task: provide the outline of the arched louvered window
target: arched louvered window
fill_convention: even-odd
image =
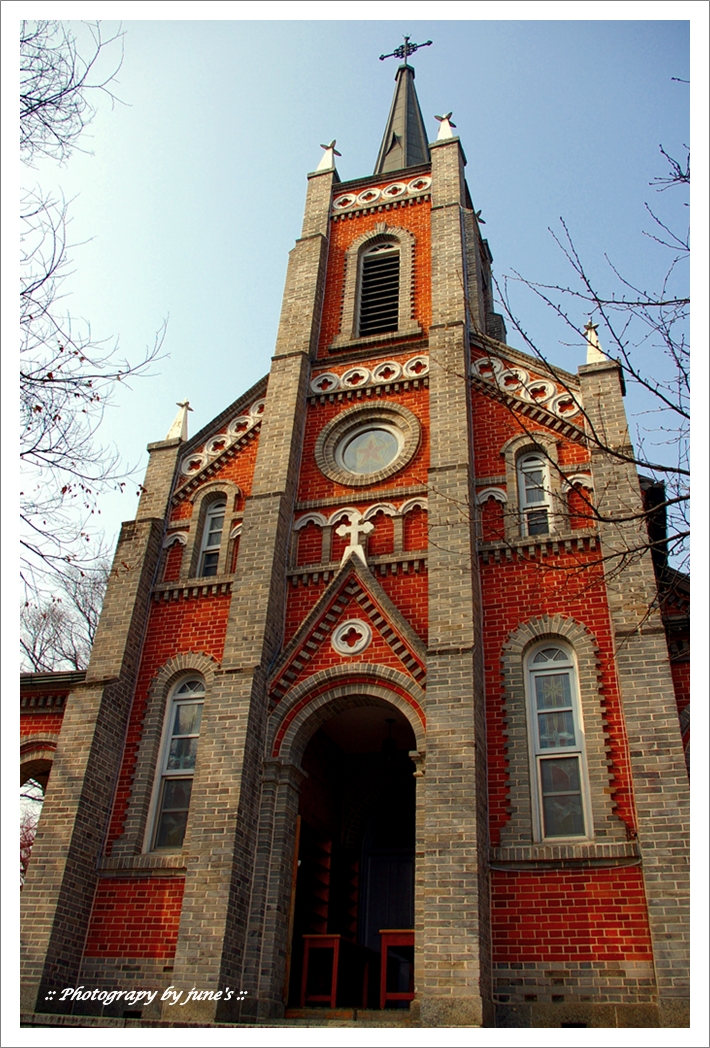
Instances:
[[[399,322],[400,246],[392,241],[378,242],[362,255],[361,266],[359,336],[365,336],[397,331]]]

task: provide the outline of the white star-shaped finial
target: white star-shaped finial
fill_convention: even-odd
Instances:
[[[327,145],[321,143],[321,147],[325,152],[316,170],[318,171],[325,170],[329,170],[335,168],[335,156],[341,157],[343,155],[335,149],[336,141],[335,139]]]

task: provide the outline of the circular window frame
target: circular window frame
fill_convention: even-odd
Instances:
[[[391,404],[374,406],[368,404],[356,406],[342,412],[324,426],[316,441],[314,452],[318,468],[327,478],[345,486],[354,487],[372,486],[400,471],[410,462],[418,450],[421,442],[421,424],[414,413],[400,405]],[[395,429],[401,436],[400,452],[388,466],[369,474],[357,474],[349,471],[340,464],[338,452],[344,441],[355,436],[357,431],[368,428]]]

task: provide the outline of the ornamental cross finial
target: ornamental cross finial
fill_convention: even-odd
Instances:
[[[381,61],[392,56],[404,60],[405,67],[407,64],[407,58],[421,47],[431,46],[432,41],[430,40],[420,44],[411,44],[409,36],[404,36],[404,44],[396,48],[392,53],[385,55],[380,55],[379,58]]]
[[[348,537],[350,543],[344,551],[341,561],[341,566],[352,556],[356,556],[366,565],[366,560],[364,550],[359,537],[369,534],[375,528],[371,521],[365,521],[362,516],[357,510],[348,511],[348,523],[339,525],[335,533],[341,537]]]

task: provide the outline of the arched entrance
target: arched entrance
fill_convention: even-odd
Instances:
[[[379,1007],[381,929],[414,929],[416,813],[415,765],[408,753],[417,749],[416,735],[403,711],[384,699],[361,696],[358,700],[369,704],[322,711],[319,721],[304,750],[300,765],[307,775],[300,787],[297,826],[297,862],[291,896],[289,1005],[323,1003],[333,992],[335,953],[337,949],[337,1005]],[[413,975],[413,946],[390,950],[388,967],[390,988],[409,989]]]

